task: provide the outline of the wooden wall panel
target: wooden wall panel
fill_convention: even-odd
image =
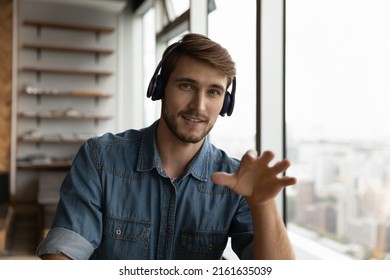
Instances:
[[[0,137],[0,173],[8,173],[10,170],[10,152],[11,130],[11,111],[12,89],[12,5],[13,7],[12,0],[0,0],[0,63]]]

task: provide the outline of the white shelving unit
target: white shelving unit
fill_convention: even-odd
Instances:
[[[16,84],[13,95],[14,108],[13,113],[11,168],[11,201],[15,203],[49,203],[52,210],[56,204],[60,184],[81,144],[90,137],[111,131],[116,132],[118,125],[118,38],[119,12],[78,5],[64,4],[57,2],[24,1],[20,0],[18,4],[17,19],[17,29],[16,66]]]

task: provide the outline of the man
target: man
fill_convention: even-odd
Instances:
[[[283,223],[277,211],[274,199],[281,189],[296,182],[295,178],[278,176],[290,166],[286,159],[270,166],[273,155],[270,151],[259,156],[253,151],[247,152],[240,162],[231,158],[208,142],[206,137],[220,115],[231,114],[234,106],[235,82],[235,65],[227,51],[223,47],[204,36],[196,34],[188,34],[167,49],[151,81],[147,95],[154,100],[162,99],[161,117],[150,127],[139,130],[129,130],[116,135],[108,134],[88,140],[80,149],[61,189],[61,197],[52,227],[44,241],[39,246],[37,254],[43,259],[220,259],[230,236],[233,249],[239,258],[268,259],[293,259],[294,254]],[[232,93],[226,91],[232,83]]]

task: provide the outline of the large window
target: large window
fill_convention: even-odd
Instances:
[[[390,2],[386,0],[296,0],[286,2],[286,90],[287,156],[294,163],[290,173],[299,178],[299,184],[287,190],[287,207],[288,229],[292,232],[301,234],[338,252],[360,259],[383,259],[389,257],[390,249],[389,207],[390,203],[390,131],[387,124],[390,117],[390,83],[388,78],[390,61],[390,39],[388,35]]]
[[[147,93],[146,92],[151,78],[155,70],[156,58],[156,33],[155,24],[156,26],[155,17],[155,9],[151,7],[142,17],[142,35],[143,63],[143,92]],[[148,100],[144,99],[143,102],[144,107],[143,114],[144,126],[147,126],[151,124],[157,119],[159,112],[159,107],[156,101],[153,103]]]
[[[160,0],[151,5],[142,15],[142,29],[143,75],[143,91],[146,92],[150,81],[156,69],[156,66],[160,60],[163,52],[167,46],[175,42],[182,37],[184,33],[188,32],[189,24],[189,17],[187,12],[190,8],[190,4],[189,0]],[[143,121],[145,126],[147,126],[154,122],[160,115],[160,102],[150,102],[150,100],[144,100]]]
[[[255,148],[256,123],[256,18],[256,0],[246,0],[244,5],[238,4],[237,0],[215,0],[215,5],[216,9],[209,14],[208,21],[208,36],[212,39],[219,43],[227,49],[236,63],[237,73],[237,81],[236,100],[233,114],[229,117],[220,117],[210,135],[210,139],[213,144],[229,153],[229,155],[239,158],[248,150]]]

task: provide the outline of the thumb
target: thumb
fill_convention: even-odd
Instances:
[[[229,187],[231,189],[233,189],[236,185],[237,180],[236,175],[235,173],[231,174],[224,172],[215,172],[211,175],[211,179],[215,184],[222,185]]]

